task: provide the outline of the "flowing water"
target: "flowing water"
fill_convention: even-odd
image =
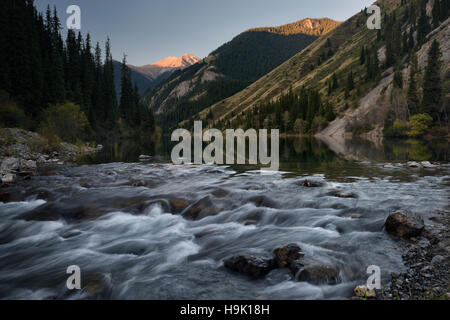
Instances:
[[[0,299],[65,299],[88,298],[117,299],[344,299],[350,297],[354,286],[365,283],[367,265],[378,265],[382,272],[382,283],[388,281],[390,273],[403,270],[401,242],[384,233],[383,226],[388,213],[404,208],[422,215],[428,224],[427,216],[449,204],[450,168],[447,164],[449,148],[424,150],[416,147],[384,145],[381,150],[365,144],[350,148],[351,154],[339,155],[323,144],[309,140],[291,139],[283,141],[281,149],[281,172],[268,174],[253,167],[193,165],[175,166],[169,163],[166,152],[155,149],[146,151],[162,154],[149,162],[139,163],[136,158],[144,150],[133,147],[111,146],[82,165],[47,168],[37,176],[2,191],[10,194],[16,202],[0,203]],[[253,280],[225,269],[222,260],[239,253],[267,256],[276,248],[291,243],[297,243],[308,257],[339,268],[342,282],[336,285],[314,285],[304,282],[295,282],[285,269],[272,271],[265,279]],[[81,270],[83,290],[68,291],[66,287],[66,268],[77,264]],[[410,169],[400,164],[419,155],[421,160],[438,160],[444,163],[439,169]],[[208,212],[203,219],[190,219],[189,213],[199,205]],[[304,186],[305,179],[321,185],[313,188]],[[351,194],[351,198],[337,197],[339,191]],[[394,168],[383,168],[387,162],[394,164]]]

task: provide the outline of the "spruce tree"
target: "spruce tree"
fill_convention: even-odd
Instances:
[[[420,103],[417,91],[418,90],[417,81],[418,66],[417,55],[413,53],[410,60],[410,70],[408,84],[407,100],[408,108],[410,115],[418,114],[419,108]]]
[[[427,113],[431,115],[435,120],[440,120],[441,111],[442,103],[442,96],[441,69],[441,55],[440,45],[438,41],[434,40],[428,52],[428,64],[425,70],[423,89],[423,98],[422,105],[421,109],[423,113]]]

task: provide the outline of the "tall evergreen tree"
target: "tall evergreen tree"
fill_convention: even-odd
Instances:
[[[420,103],[417,90],[418,90],[417,81],[418,65],[417,56],[418,55],[414,54],[411,56],[410,63],[410,69],[408,85],[407,99],[408,107],[410,115],[413,115],[418,113],[419,111],[419,107]]]
[[[441,54],[440,45],[438,41],[434,40],[428,52],[428,64],[425,70],[423,90],[422,112],[430,114],[434,119],[439,121],[441,114],[443,110],[441,110],[442,104],[442,94],[441,71]]]

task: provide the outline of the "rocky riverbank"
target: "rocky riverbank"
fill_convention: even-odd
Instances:
[[[370,298],[382,300],[450,300],[450,210],[436,212],[429,219],[431,224],[425,224],[423,220],[418,216],[406,213],[395,213],[390,215],[386,221],[385,230],[399,241],[403,242],[406,251],[402,256],[403,261],[408,270],[399,274],[393,272],[390,276],[390,281],[380,290],[373,290],[364,285],[356,287],[354,291],[355,299],[365,299]]]
[[[69,162],[74,162],[79,157],[91,153],[99,151],[103,146],[92,147],[86,146],[79,146],[64,142],[56,143],[51,143],[44,137],[37,133],[15,128],[0,128],[0,176],[2,184],[14,183],[18,179],[22,178],[25,179],[35,174],[38,167],[48,165],[62,165]]]
[[[404,300],[433,299],[450,299],[450,210],[439,211],[430,218],[432,224],[426,225],[421,236],[409,238],[406,242],[407,251],[402,256],[405,265],[409,268],[406,272],[399,274],[391,274],[391,281],[379,296],[380,299],[400,299]]]

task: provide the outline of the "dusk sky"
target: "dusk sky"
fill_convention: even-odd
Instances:
[[[328,17],[342,22],[367,6],[371,5],[375,0],[347,0],[343,1],[329,0],[225,0],[129,0],[36,0],[35,3],[39,11],[44,11],[49,3],[52,8],[55,4],[65,30],[67,17],[66,8],[73,3],[81,7],[82,34],[90,33],[93,41],[103,44],[107,36],[111,37],[113,58],[121,61],[124,52],[128,57],[128,63],[140,66],[153,63],[168,56],[180,56],[188,52],[202,59],[222,44],[229,41],[238,34],[250,28],[281,25],[309,17],[314,18]]]

